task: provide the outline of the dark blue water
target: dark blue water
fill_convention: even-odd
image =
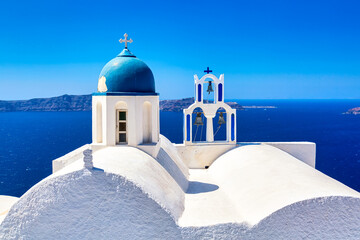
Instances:
[[[253,100],[239,100],[240,105],[272,105],[278,107],[274,109],[248,109],[237,112],[237,140],[242,142],[255,141],[311,141],[317,143],[317,157],[316,168],[328,175],[359,191],[360,191],[360,115],[345,115],[341,114],[350,108],[360,106],[360,100],[323,101]],[[11,113],[0,113],[0,195],[20,196],[36,183],[51,173],[51,161],[67,153],[84,144],[91,142],[91,112],[13,112]],[[182,130],[183,118],[182,113],[161,112],[160,119],[161,133],[176,143],[182,143]]]

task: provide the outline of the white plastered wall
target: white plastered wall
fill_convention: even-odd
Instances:
[[[211,166],[216,159],[224,154],[230,150],[239,147],[249,145],[270,145],[279,149],[289,154],[312,167],[315,168],[316,158],[316,144],[311,142],[248,142],[232,144],[228,144],[221,142],[216,142],[212,143],[200,143],[191,145],[181,144],[174,144],[177,150],[179,155],[182,159],[188,168],[193,169],[202,169],[207,166]]]
[[[151,113],[147,116],[151,115],[151,139],[154,144],[159,141],[159,96],[92,96],[92,139],[94,144],[100,144],[110,146],[116,145],[116,112],[117,108],[122,109],[127,111],[127,144],[131,146],[136,146],[143,143],[144,137],[144,118],[144,103],[147,102],[151,104]],[[102,113],[98,113],[98,103],[102,103]],[[101,121],[102,125],[99,122],[98,114],[102,115]],[[102,132],[102,138],[98,138],[97,134]],[[102,142],[98,142],[97,139],[102,139]],[[97,131],[100,126],[102,131]]]

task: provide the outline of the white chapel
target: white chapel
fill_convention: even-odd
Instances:
[[[127,39],[128,35],[125,33],[124,38],[119,41],[125,43],[125,48],[118,56],[111,60],[105,65],[100,74],[98,84],[98,91],[93,94],[92,102],[93,116],[93,143],[111,146],[118,144],[127,144],[131,146],[136,146],[140,144],[148,144],[158,142],[159,136],[159,94],[155,92],[155,82],[153,74],[151,70],[146,64],[131,53],[127,46],[133,39]]]

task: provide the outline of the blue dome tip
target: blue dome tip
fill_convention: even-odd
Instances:
[[[122,50],[122,52],[117,56],[120,57],[135,57],[133,58],[137,57],[128,49],[126,48]]]

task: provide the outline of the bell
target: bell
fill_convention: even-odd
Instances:
[[[220,125],[225,124],[225,120],[222,112],[220,112],[218,123],[218,125]]]
[[[198,112],[195,120],[194,125],[203,125],[202,116],[201,118],[202,114],[201,112]]]
[[[208,83],[208,88],[207,91],[209,95],[211,93],[209,92],[213,92],[212,83],[210,80]]]

